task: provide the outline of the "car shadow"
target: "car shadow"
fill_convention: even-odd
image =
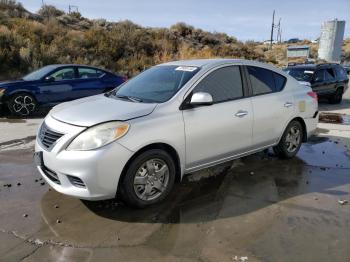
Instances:
[[[3,118],[9,120],[9,122],[17,122],[21,120],[30,119],[34,119],[43,118],[48,114],[52,107],[41,107],[36,110],[29,116],[16,116],[12,114],[11,113],[6,107],[2,107],[0,111],[0,118]]]
[[[134,209],[112,200],[95,202],[83,201],[84,205],[98,216],[117,221],[140,223],[197,223],[238,216],[268,207],[274,204],[282,205],[284,200],[306,194],[316,192],[339,196],[349,193],[335,188],[342,185],[350,184],[350,176],[346,175],[350,166],[350,159],[346,153],[347,148],[341,148],[331,139],[316,137],[308,143],[303,145],[300,152],[296,158],[289,160],[281,160],[275,157],[271,152],[264,152],[250,156],[187,176],[181,184],[177,184],[167,200],[157,205],[144,209]],[[321,212],[319,209],[314,212]]]

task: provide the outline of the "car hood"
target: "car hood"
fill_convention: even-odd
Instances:
[[[122,121],[144,116],[150,114],[155,108],[157,104],[131,102],[123,100],[107,97],[103,95],[97,95],[69,102],[66,102],[56,106],[51,110],[50,115],[54,118],[60,121],[74,125],[81,126],[92,126],[100,123],[114,120],[118,120]]]

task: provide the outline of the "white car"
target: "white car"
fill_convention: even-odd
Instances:
[[[87,200],[96,200],[120,197],[129,205],[143,207],[156,203],[164,199],[171,190],[175,182],[180,181],[185,174],[225,162],[272,147],[279,157],[290,158],[296,155],[301,145],[315,131],[318,120],[318,109],[317,96],[309,87],[301,85],[292,77],[280,70],[269,65],[252,61],[225,59],[177,61],[155,66],[138,75],[111,92],[61,104],[53,108],[45,119],[38,132],[35,150],[35,161],[40,172],[49,185],[61,193]]]

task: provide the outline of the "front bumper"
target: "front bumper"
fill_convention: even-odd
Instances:
[[[116,195],[120,176],[125,165],[132,155],[134,153],[116,142],[115,142],[96,150],[84,151],[69,151],[65,150],[67,146],[73,138],[85,128],[73,126],[58,121],[49,116],[45,120],[46,125],[50,128],[59,132],[66,131],[64,135],[60,138],[50,152],[43,146],[37,138],[35,146],[35,152],[43,151],[43,161],[44,167],[37,166],[40,173],[49,185],[57,191],[64,194],[82,199],[91,200],[100,200],[114,198]],[[83,183],[84,187],[74,185],[71,181],[70,177],[74,177],[80,179]],[[59,181],[58,183],[47,170],[54,173]]]

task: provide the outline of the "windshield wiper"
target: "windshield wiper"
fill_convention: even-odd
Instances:
[[[124,99],[134,102],[142,102],[142,99],[136,97],[123,95],[116,94],[115,96],[118,98],[123,99]]]

